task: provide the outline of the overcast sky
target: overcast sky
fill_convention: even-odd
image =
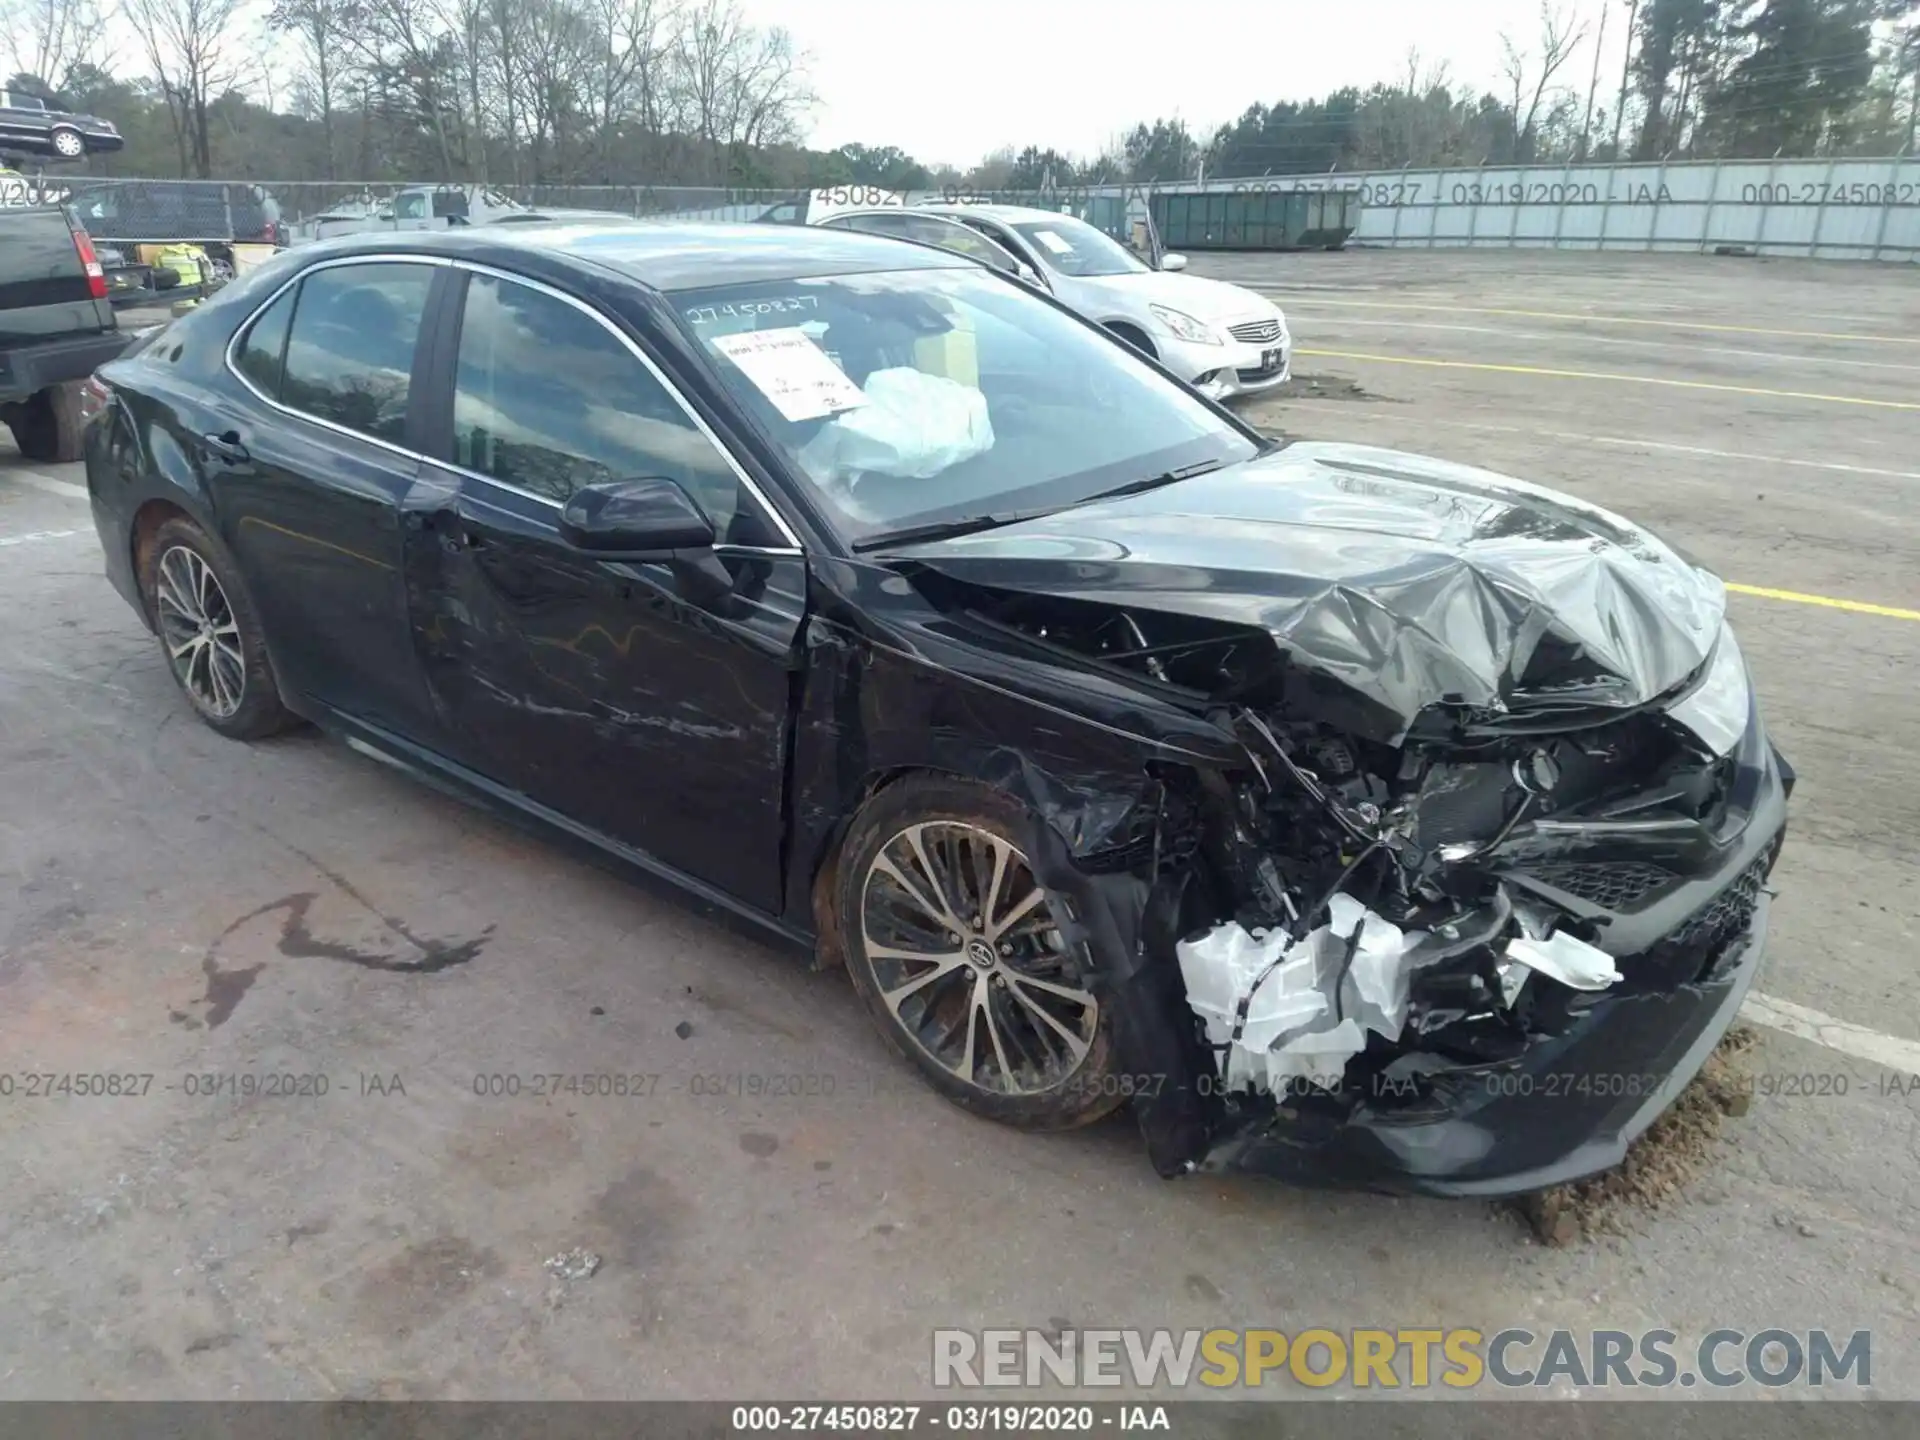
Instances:
[[[1533,49],[1540,29],[1540,0],[959,0],[740,0],[757,24],[784,26],[810,58],[809,72],[819,99],[808,142],[828,149],[849,142],[899,145],[921,162],[968,166],[999,146],[1035,143],[1090,157],[1140,119],[1177,115],[1199,134],[1235,118],[1251,103],[1305,98],[1347,85],[1364,86],[1404,74],[1407,52],[1416,47],[1425,63],[1444,62],[1456,87],[1499,88],[1501,30]],[[1628,0],[1550,0],[1587,24],[1587,42],[1563,76],[1583,96],[1592,80],[1593,43],[1602,10],[1609,9],[1601,78],[1601,96],[1618,94]]]

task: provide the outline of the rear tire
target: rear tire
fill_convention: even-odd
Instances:
[[[20,452],[26,459],[44,463],[67,463],[83,459],[85,426],[81,413],[81,382],[73,381],[54,385],[31,396],[10,425]]]
[[[257,612],[236,564],[223,547],[191,520],[176,517],[163,523],[140,554],[140,584],[169,671],[198,716],[215,732],[240,741],[262,739],[292,727],[298,720],[281,702]]]
[[[841,851],[836,916],[850,977],[884,1039],[947,1099],[975,1113],[1026,1131],[1059,1131],[1087,1125],[1117,1110],[1127,1099],[1116,1075],[1110,1017],[1086,978],[1090,965],[1082,949],[1068,947],[1059,926],[1069,917],[1066,899],[1039,886],[1028,865],[1036,820],[1008,794],[984,785],[946,777],[909,776],[880,791],[854,819]]]

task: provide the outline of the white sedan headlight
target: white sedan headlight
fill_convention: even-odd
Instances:
[[[1149,307],[1153,315],[1175,336],[1188,342],[1218,346],[1224,342],[1209,326],[1199,320],[1182,312],[1155,304]]]
[[[1751,707],[1750,673],[1730,625],[1724,623],[1704,680],[1691,694],[1668,712],[1703,742],[1717,756],[1724,757],[1733,750],[1747,730]]]

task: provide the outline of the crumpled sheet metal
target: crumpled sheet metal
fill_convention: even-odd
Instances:
[[[1283,930],[1254,935],[1236,922],[1223,923],[1198,938],[1175,946],[1191,1009],[1202,1019],[1227,1091],[1263,1091],[1275,1097],[1297,1092],[1303,1082],[1330,1091],[1341,1088],[1347,1063],[1365,1048],[1368,1031],[1394,1043],[1401,1038],[1409,1010],[1411,977],[1421,962],[1415,954],[1428,932],[1404,930],[1345,894],[1330,901],[1328,922],[1293,944]],[[1502,999],[1511,1006],[1530,970],[1582,991],[1602,992],[1623,978],[1611,955],[1563,930],[1546,939],[1524,934],[1507,940],[1502,950]],[[1357,929],[1360,940],[1344,976],[1340,970]],[[1244,1021],[1238,1015],[1243,999],[1248,1001]]]
[[[1256,935],[1232,921],[1176,947],[1190,1006],[1203,1021],[1228,1090],[1262,1091],[1278,1096],[1296,1092],[1303,1083],[1337,1090],[1347,1062],[1365,1048],[1367,1031],[1398,1041],[1404,1027],[1409,1001],[1409,954],[1425,937],[1425,931],[1405,931],[1348,896],[1338,895],[1329,904],[1329,922],[1293,944],[1282,930]],[[1239,1038],[1233,1038],[1239,1005],[1252,992]],[[1340,971],[1357,928],[1360,942],[1343,977]]]
[[[1583,703],[1630,709],[1672,689],[1700,669],[1718,639],[1725,613],[1725,585],[1628,520],[1560,493],[1470,467],[1369,447],[1301,442],[1259,459],[1162,488],[912,550],[913,559],[974,583],[1263,627],[1302,665],[1336,679],[1398,721],[1378,736],[1397,743],[1424,709],[1444,701],[1502,712],[1512,707],[1534,654],[1549,637],[1583,650],[1611,679],[1580,694]]]

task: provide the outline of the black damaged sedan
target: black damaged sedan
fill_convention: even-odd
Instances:
[[[109,577],[155,635],[189,705],[222,735],[252,741],[306,719],[371,755],[590,847],[847,970],[886,1040],[956,1104],[1012,1126],[1066,1129],[1131,1105],[1160,1173],[1239,1167],[1316,1181],[1460,1194],[1525,1191],[1610,1167],[1693,1076],[1734,1016],[1758,968],[1792,772],[1768,741],[1716,579],[1623,517],[1518,480],[1371,447],[1272,441],[1049,299],[958,256],[880,237],[783,227],[605,224],[331,241],[282,254],[104,368],[89,400],[88,483]]]

